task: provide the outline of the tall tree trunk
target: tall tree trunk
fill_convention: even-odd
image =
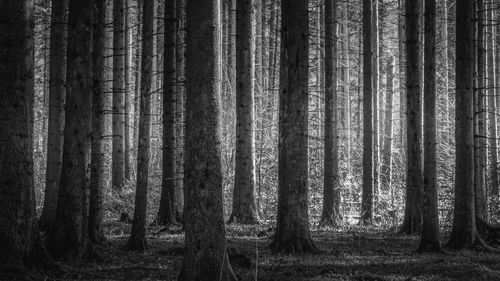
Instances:
[[[407,151],[406,146],[406,128],[407,110],[406,83],[405,79],[406,71],[405,50],[406,52],[406,20],[405,16],[406,6],[406,0],[398,0],[398,8],[399,12],[398,25],[398,38],[399,44],[398,48],[399,62],[399,73],[398,77],[399,83],[398,89],[399,87],[400,113],[399,111],[400,119],[400,130],[399,134],[400,134],[399,144],[401,157],[402,157],[401,162],[403,165],[406,161],[406,155]]]
[[[394,60],[391,56],[387,63],[386,73],[387,77],[386,86],[386,101],[384,119],[384,134],[385,139],[383,143],[384,145],[383,150],[383,154],[381,172],[381,182],[383,187],[387,188],[387,190],[392,190],[391,183],[392,159],[392,139],[393,127],[392,114],[393,108],[394,82]]]
[[[162,225],[169,225],[176,224],[176,175],[175,171],[176,161],[175,135],[176,123],[176,118],[175,114],[176,106],[176,29],[176,1],[166,1],[164,14],[165,18],[164,22],[165,26],[164,31],[164,40],[163,99],[163,144],[162,185],[160,203],[156,223]]]
[[[68,4],[66,0],[60,1],[53,0],[51,13],[50,58],[49,101],[49,117],[47,147],[47,158],[46,185],[43,211],[40,220],[40,226],[44,229],[49,229],[54,222],[56,214],[59,183],[61,172],[64,124],[65,87],[66,79],[66,55],[67,33],[67,6]]]
[[[436,152],[437,138],[437,121],[436,102],[437,98],[436,83],[436,0],[425,0],[424,47],[424,122],[424,165],[422,201],[422,214],[423,220],[420,244],[417,251],[426,252],[437,252],[441,251],[439,236],[438,203],[437,190],[437,168],[436,164],[437,160]]]
[[[219,64],[221,59],[220,46],[220,6],[218,0],[194,0],[187,1],[186,36],[186,79],[196,83],[187,83],[186,96],[186,147],[185,154],[186,158],[185,195],[185,250],[183,267],[178,279],[184,281],[207,280],[236,280],[227,256],[225,230],[222,200],[221,121],[220,95],[221,85],[221,71]]]
[[[407,50],[406,63],[406,83],[407,105],[407,172],[404,219],[401,229],[401,233],[408,234],[417,234],[421,225],[420,194],[422,186],[422,151],[421,147],[422,141],[422,94],[421,87],[420,46],[420,38],[419,33],[420,29],[421,11],[421,6],[419,1],[407,1],[406,6],[406,46]]]
[[[309,227],[308,202],[308,108],[308,78],[309,62],[308,58],[309,44],[309,25],[308,0],[281,1],[282,18],[281,23],[281,48],[279,106],[278,187],[278,208],[276,232],[271,247],[272,251],[290,253],[316,252],[317,250],[310,236]]]
[[[362,193],[361,216],[360,224],[371,224],[373,217],[373,153],[373,117],[372,113],[373,109],[373,95],[375,94],[373,91],[373,66],[372,31],[372,4],[373,0],[363,2],[363,180]]]
[[[253,51],[254,47],[254,36],[255,32],[253,21],[254,16],[253,9],[254,4],[252,0],[237,0],[236,23],[237,28],[236,53],[236,145],[233,204],[233,210],[229,221],[247,224],[253,224],[258,223],[259,219],[256,207],[255,188],[254,134],[253,130],[254,120],[254,71],[255,67]]]
[[[105,134],[105,83],[106,79],[105,75],[106,71],[105,61],[107,39],[105,35],[106,16],[107,10],[111,8],[111,0],[94,0],[93,44],[92,63],[93,72],[92,91],[92,133],[91,156],[90,192],[89,207],[89,219],[88,224],[89,238],[91,242],[103,242],[105,238],[103,230],[104,208],[104,189],[106,185],[104,156],[105,148],[103,139]]]
[[[473,22],[474,14],[473,1],[463,0],[457,0],[456,5],[456,27],[457,31],[456,46],[456,130],[455,136],[456,146],[455,198],[454,201],[454,214],[452,232],[447,246],[454,249],[459,249],[472,248],[477,240],[476,221],[474,205],[474,135],[473,120],[474,116],[473,105],[474,101],[473,96],[474,83],[473,79],[474,69],[474,41]]]
[[[154,0],[143,0],[142,50],[141,61],[142,59],[141,78],[141,97],[139,115],[139,136],[137,170],[137,177],[134,212],[131,234],[126,246],[127,249],[143,251],[147,249],[148,245],[146,239],[146,222],[147,200],[149,172],[150,152],[151,124],[151,106],[153,78],[153,70],[154,42],[156,6]]]
[[[113,7],[113,93],[113,106],[112,110],[113,114],[112,127],[113,132],[112,171],[112,185],[115,190],[121,191],[125,183],[125,155],[124,149],[125,141],[124,137],[125,123],[124,105],[125,91],[125,0],[114,0]]]
[[[381,103],[379,105],[379,39],[378,35],[379,29],[379,0],[373,0],[372,15],[372,33],[371,37],[372,43],[372,80],[373,86],[372,90],[373,108],[372,115],[373,113],[373,143],[374,147],[373,162],[373,177],[374,211],[376,210],[379,199],[380,193],[379,189],[380,175],[380,128],[379,107]]]
[[[337,90],[338,78],[337,80],[338,59],[337,61],[338,53],[338,32],[337,9],[338,4],[337,0],[325,0],[325,15],[324,19],[325,33],[325,131],[324,175],[323,198],[323,207],[320,225],[331,226],[335,226],[341,222],[340,203],[340,197],[339,172],[338,166],[339,162],[338,153],[338,141],[339,137],[338,133]]]
[[[87,214],[88,203],[87,190],[89,183],[89,167],[91,156],[91,124],[92,84],[92,14],[93,8],[92,1],[84,0],[71,0],[69,4],[68,31],[66,101],[66,114],[63,151],[63,160],[60,185],[55,223],[47,238],[47,245],[54,258],[65,261],[79,261],[87,252],[89,244]]]
[[[0,148],[0,222],[0,265],[9,266],[44,267],[50,261],[50,257],[44,247],[38,229],[35,208],[35,196],[33,172],[33,127],[34,71],[33,66],[34,42],[33,35],[34,17],[34,5],[32,0],[24,1],[0,1],[0,8],[0,37],[0,92]]]
[[[124,169],[125,179],[130,180],[132,175],[130,153],[132,145],[132,136],[130,133],[131,101],[131,91],[130,91],[132,67],[132,44],[131,40],[132,38],[131,34],[132,30],[131,23],[132,16],[131,9],[133,5],[131,0],[122,0],[125,1],[124,21],[124,83],[124,106],[123,110],[124,118]]]

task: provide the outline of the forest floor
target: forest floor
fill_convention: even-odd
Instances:
[[[351,227],[345,231],[322,230],[313,231],[313,238],[318,248],[322,250],[320,254],[296,255],[286,255],[272,254],[268,247],[272,233],[265,232],[270,227],[265,225],[248,227],[228,225],[228,252],[235,273],[241,281],[268,280],[408,280],[500,280],[500,254],[464,251],[458,252],[446,252],[442,254],[420,254],[414,253],[418,243],[418,236],[403,236],[390,232],[358,227]],[[121,246],[125,244],[129,226],[115,223],[107,224],[108,243],[100,249],[104,261],[97,263],[87,263],[72,266],[64,275],[54,279],[48,277],[43,280],[175,280],[182,266],[183,250],[183,233],[178,229],[163,233],[158,229],[151,229],[148,237],[149,249],[146,253],[133,253],[122,250]]]

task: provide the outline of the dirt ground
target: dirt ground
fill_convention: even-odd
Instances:
[[[414,252],[418,242],[418,236],[404,236],[378,230],[354,227],[343,231],[319,230],[313,232],[313,237],[321,253],[312,255],[283,255],[271,254],[268,248],[271,232],[262,233],[270,226],[245,227],[239,226],[228,226],[228,252],[234,270],[239,279],[244,281],[265,280],[440,280],[500,280],[500,255],[486,252],[446,252],[442,254],[418,254]],[[72,265],[63,276],[56,277],[45,276],[40,280],[175,280],[182,266],[183,243],[183,233],[178,229],[166,232],[151,228],[148,240],[150,249],[145,253],[130,253],[119,248],[126,242],[128,225],[108,225],[107,230],[109,242],[100,248],[101,255],[105,258],[103,262]]]

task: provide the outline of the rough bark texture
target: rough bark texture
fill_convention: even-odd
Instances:
[[[308,204],[308,99],[308,72],[309,68],[308,53],[309,48],[308,9],[308,0],[291,0],[281,2],[282,19],[281,24],[281,48],[279,106],[278,185],[278,208],[276,232],[271,247],[272,251],[290,253],[316,252],[317,250],[310,236],[309,227]]]
[[[162,179],[162,186],[160,202],[156,223],[162,225],[169,225],[176,224],[176,172],[176,150],[175,146],[176,142],[175,130],[176,122],[176,65],[176,1],[166,1],[164,14],[165,16],[164,52],[163,89],[163,150]]]
[[[381,170],[381,186],[391,191],[391,199],[393,194],[391,184],[392,158],[392,143],[393,123],[392,118],[393,108],[394,82],[394,59],[391,57],[387,63],[386,74],[387,78],[386,85],[386,101],[384,119],[384,142],[382,163]]]
[[[321,23],[325,25],[325,134],[324,173],[323,200],[323,207],[320,225],[331,226],[335,226],[341,222],[340,203],[340,198],[338,145],[338,141],[339,137],[338,133],[337,90],[338,78],[337,80],[338,56],[338,33],[337,10],[338,3],[337,0],[325,0],[325,23]]]
[[[406,83],[407,105],[407,171],[404,220],[401,229],[401,233],[408,234],[417,234],[421,225],[420,194],[422,186],[422,151],[421,147],[422,141],[422,94],[420,81],[421,77],[420,59],[419,55],[421,46],[419,38],[419,34],[421,21],[421,6],[419,1],[407,1],[406,6],[406,46],[407,50],[406,61]]]
[[[436,165],[437,157],[436,153],[437,137],[437,125],[436,102],[437,98],[436,85],[436,0],[425,0],[425,16],[424,39],[425,43],[424,56],[424,120],[424,171],[422,199],[422,212],[423,222],[420,243],[418,250],[423,251],[437,252],[441,250],[439,239],[438,205],[437,188],[437,169]]]
[[[105,61],[106,49],[106,37],[105,33],[106,17],[107,10],[110,9],[111,0],[94,0],[93,46],[92,61],[93,74],[92,89],[92,133],[91,156],[90,198],[89,201],[89,215],[88,224],[89,238],[91,242],[103,242],[105,238],[102,225],[104,217],[104,189],[106,185],[104,156],[105,150],[103,138],[105,133],[105,118],[104,114],[105,108],[105,94],[106,68]]]
[[[147,200],[149,172],[150,152],[151,122],[151,101],[153,77],[153,63],[154,47],[153,36],[156,29],[154,23],[156,6],[154,0],[143,0],[143,10],[142,41],[141,96],[139,114],[139,120],[137,174],[135,201],[134,211],[131,234],[126,246],[127,249],[132,250],[143,251],[148,248],[146,237],[146,222]]]
[[[0,51],[0,105],[0,168],[0,231],[0,265],[5,266],[21,266],[34,267],[43,266],[50,258],[44,248],[39,233],[35,210],[35,197],[33,173],[33,101],[34,97],[33,64],[33,28],[34,24],[33,15],[34,8],[33,1],[15,1],[0,1]]]
[[[473,92],[474,84],[473,80],[474,64],[474,50],[473,18],[474,12],[473,5],[473,1],[463,0],[457,0],[456,5],[456,29],[461,32],[457,32],[456,45],[456,129],[455,137],[456,139],[456,162],[455,185],[454,216],[451,235],[447,246],[454,249],[472,248],[477,240],[477,234],[475,226],[474,193],[474,147],[473,124]]]
[[[88,245],[87,212],[88,204],[87,191],[89,184],[89,172],[91,145],[91,129],[92,77],[91,51],[92,47],[92,1],[84,0],[73,0],[69,2],[68,32],[66,102],[66,114],[63,151],[63,162],[55,223],[47,238],[48,248],[54,258],[65,261],[78,261],[87,253]]]
[[[57,199],[61,172],[63,143],[64,123],[65,88],[66,78],[66,55],[67,33],[67,0],[53,0],[51,12],[50,60],[49,97],[49,118],[47,144],[47,160],[46,183],[43,211],[40,220],[40,226],[44,229],[49,229],[54,222],[57,208]]]
[[[112,166],[112,185],[115,190],[121,191],[125,183],[125,154],[124,149],[125,141],[124,137],[125,121],[124,107],[125,89],[125,0],[114,0],[113,5],[113,82],[112,129],[113,133]]]
[[[186,125],[185,162],[186,166],[185,187],[185,250],[183,267],[178,279],[191,281],[236,280],[227,256],[222,197],[221,130],[220,94],[221,90],[220,47],[220,8],[218,0],[193,0],[187,1],[186,48],[186,77],[187,81],[186,98]]]
[[[254,120],[254,71],[255,67],[253,49],[254,51],[254,43],[255,29],[253,23],[254,14],[253,10],[254,0],[237,0],[236,21],[236,31],[238,35],[236,38],[236,132],[235,167],[233,201],[233,210],[229,221],[246,224],[254,224],[259,222],[256,204],[256,198],[254,148],[254,134],[253,130]]]
[[[372,44],[372,82],[373,86],[372,91],[373,107],[372,111],[373,117],[373,152],[373,183],[374,205],[373,211],[377,210],[377,204],[379,201],[380,190],[379,192],[380,172],[380,135],[381,130],[380,121],[380,116],[379,112],[382,105],[379,100],[379,47],[379,35],[378,37],[379,29],[379,0],[373,0],[372,9],[372,16],[371,20],[372,24],[371,26],[372,30],[371,38]]]
[[[372,38],[372,5],[371,1],[364,1],[363,4],[363,183],[362,192],[361,215],[360,223],[365,224],[371,224],[373,216],[373,133],[372,100],[373,91],[372,76],[373,76],[372,69],[372,59],[373,53],[371,36]]]

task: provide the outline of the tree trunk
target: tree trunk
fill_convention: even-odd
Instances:
[[[196,83],[188,83],[186,91],[186,133],[185,154],[186,158],[185,195],[185,250],[183,267],[178,280],[186,281],[236,280],[227,256],[222,197],[221,122],[220,101],[221,79],[221,71],[219,64],[221,59],[220,46],[220,11],[219,0],[187,1],[186,34],[186,79]]]
[[[320,225],[331,226],[336,226],[341,222],[340,203],[340,193],[338,161],[338,137],[337,87],[338,81],[337,77],[338,61],[338,41],[337,43],[338,33],[337,8],[338,4],[337,0],[325,0],[325,15],[324,19],[325,33],[325,131],[324,176],[323,199],[323,207]]]
[[[279,105],[278,186],[278,204],[277,225],[274,240],[270,247],[275,252],[295,253],[316,252],[317,250],[310,236],[309,227],[308,202],[308,76],[309,62],[308,58],[309,44],[309,25],[308,0],[292,0],[281,2],[282,19],[281,24],[281,49]]]
[[[377,210],[377,205],[379,201],[380,191],[379,192],[380,172],[380,128],[379,107],[381,103],[379,105],[379,36],[378,38],[379,26],[378,18],[379,12],[379,0],[373,0],[372,15],[372,33],[371,37],[372,43],[372,80],[373,86],[372,91],[373,107],[372,111],[373,117],[373,143],[374,147],[373,162],[373,186],[374,202],[373,211]]]
[[[421,225],[420,193],[422,186],[422,153],[421,149],[422,139],[422,94],[420,82],[421,78],[420,55],[420,37],[419,39],[421,4],[417,1],[407,1],[406,6],[406,46],[407,50],[406,67],[407,116],[407,172],[404,219],[401,229],[401,233],[408,234],[417,234]]]
[[[154,40],[155,26],[154,22],[156,13],[155,12],[156,5],[153,0],[143,0],[143,11],[142,41],[141,86],[141,97],[139,115],[139,134],[137,170],[137,177],[134,213],[131,234],[126,246],[127,249],[132,250],[145,251],[148,247],[146,236],[146,222],[147,200],[149,172],[150,152],[151,124],[151,99],[152,95],[153,71]]]
[[[45,249],[38,229],[35,208],[35,196],[33,172],[33,121],[34,77],[33,61],[34,47],[33,32],[34,20],[33,16],[34,10],[33,1],[0,1],[0,16],[3,20],[0,25],[0,89],[0,154],[0,228],[0,265],[8,266],[44,267],[50,261],[50,257]]]
[[[373,61],[372,38],[372,1],[363,1],[363,165],[363,180],[362,193],[361,216],[360,224],[371,224],[373,217],[373,132],[373,118],[372,114],[373,108],[373,71],[372,67]]]
[[[438,203],[437,190],[437,168],[436,164],[437,160],[436,154],[437,136],[437,128],[436,99],[437,95],[436,88],[436,0],[425,0],[424,46],[424,141],[424,171],[422,199],[422,211],[423,221],[420,244],[417,251],[426,252],[437,252],[441,251],[439,236]]]
[[[114,0],[113,7],[113,93],[113,113],[112,128],[113,132],[112,169],[112,186],[117,191],[121,191],[125,183],[125,155],[124,149],[125,141],[124,137],[125,123],[124,105],[125,91],[125,0]]]
[[[452,232],[447,246],[454,249],[461,249],[472,248],[476,242],[478,237],[475,225],[474,192],[474,151],[473,120],[474,116],[473,105],[473,95],[474,83],[473,79],[474,69],[474,47],[473,20],[474,14],[473,1],[463,0],[457,0],[456,5],[456,27],[457,31],[456,46],[456,130],[455,136],[456,140],[456,161],[455,184],[454,214]]]
[[[88,205],[87,190],[89,183],[89,167],[91,156],[91,119],[92,89],[92,12],[93,8],[92,1],[82,0],[72,0],[69,4],[68,31],[66,101],[66,115],[64,135],[63,157],[60,186],[58,197],[58,203],[55,223],[47,238],[47,245],[54,258],[64,261],[79,261],[88,251],[88,225],[87,211]]]
[[[394,87],[394,59],[391,57],[387,63],[386,74],[387,74],[386,91],[386,99],[384,127],[384,135],[385,137],[383,151],[383,158],[381,170],[381,182],[383,187],[387,188],[387,190],[392,190],[391,183],[392,159],[392,132],[393,124],[392,119]]]
[[[254,4],[252,0],[237,0],[236,23],[237,26],[236,55],[236,146],[233,203],[233,210],[229,221],[246,224],[255,224],[259,222],[258,214],[256,209],[255,186],[254,138],[253,126],[254,122],[254,71],[255,67],[253,51],[254,47],[254,37],[255,31],[253,25],[253,20],[254,16],[253,9]]]
[[[399,144],[402,164],[406,163],[406,155],[407,151],[406,146],[406,122],[407,116],[406,99],[406,80],[405,82],[406,68],[405,54],[406,46],[406,21],[405,16],[406,4],[406,0],[398,0],[399,19],[398,20],[398,38],[399,44],[398,48],[399,62],[399,73],[398,77],[399,83],[399,97],[400,113],[399,111],[400,119],[400,130],[399,134],[400,134]]]
[[[61,172],[64,124],[65,87],[66,79],[66,55],[67,33],[67,0],[57,1],[53,0],[51,13],[50,58],[49,101],[49,117],[47,147],[48,145],[47,156],[46,185],[43,211],[40,220],[40,225],[43,229],[48,230],[53,225],[56,214],[59,183]]]
[[[91,156],[90,198],[89,205],[89,238],[91,242],[103,242],[105,238],[102,225],[104,217],[104,189],[106,185],[104,156],[105,148],[103,140],[105,133],[105,118],[104,114],[105,108],[105,83],[106,79],[105,75],[106,71],[105,61],[107,39],[105,35],[106,16],[107,10],[111,8],[111,0],[102,1],[98,0],[94,0],[93,44],[92,63],[93,70],[92,93],[92,133]]]
[[[132,172],[130,154],[132,143],[132,136],[130,133],[130,129],[131,105],[130,107],[131,100],[130,98],[131,94],[130,88],[131,83],[132,61],[132,52],[131,31],[132,33],[131,20],[132,16],[131,9],[133,5],[132,0],[122,0],[125,1],[124,22],[124,90],[124,137],[124,169],[125,179],[131,180]]]

